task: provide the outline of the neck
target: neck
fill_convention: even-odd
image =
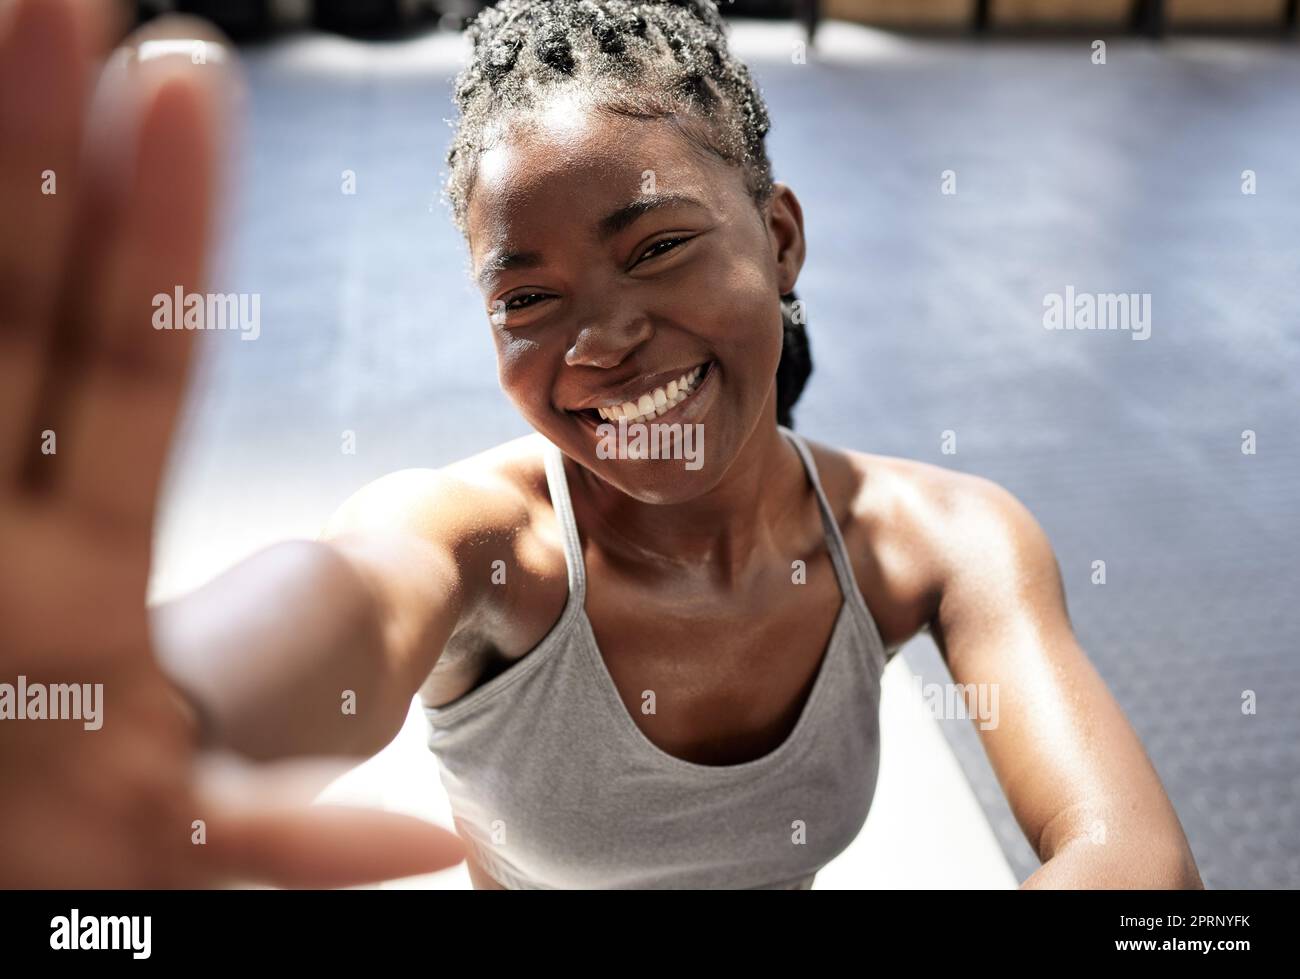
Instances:
[[[620,561],[704,575],[715,581],[732,582],[743,577],[745,568],[757,560],[766,563],[773,550],[781,549],[782,529],[803,518],[802,507],[793,504],[809,492],[805,470],[796,450],[776,426],[774,416],[756,426],[722,479],[710,491],[682,503],[650,504],[632,498],[580,466],[575,466],[578,478],[570,480],[572,496],[588,538],[594,537],[603,552]]]

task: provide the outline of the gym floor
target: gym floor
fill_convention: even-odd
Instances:
[[[813,439],[943,464],[998,480],[1029,505],[1054,541],[1077,633],[1142,737],[1181,817],[1208,887],[1300,887],[1300,572],[1300,335],[1296,296],[1300,276],[1300,55],[1293,40],[1110,39],[1105,64],[1093,64],[1092,40],[918,40],[830,20],[804,64],[790,56],[802,35],[792,23],[734,21],[732,42],[762,85],[774,122],[768,145],[777,173],[802,199],[810,252],[797,291],[806,304],[816,369],[795,421]],[[362,483],[397,468],[439,465],[529,431],[499,391],[485,316],[467,277],[467,255],[438,197],[453,76],[464,54],[460,35],[439,33],[371,43],[307,33],[244,49],[250,112],[226,240],[214,290],[261,293],[261,337],[211,334],[165,511],[154,590],[157,598],[197,584],[261,545],[286,536],[314,536],[332,508]],[[819,886],[1013,887],[1037,866],[967,720],[934,720],[921,711],[911,679],[949,679],[930,640],[916,639],[887,673],[882,771],[875,806],[860,840],[818,877]],[[416,714],[395,744],[331,791],[446,818]],[[1081,292],[1150,294],[1152,335],[1043,329],[1044,297],[1070,286]],[[437,886],[466,886],[462,871],[447,871]],[[355,172],[356,194],[341,194],[342,171]],[[344,431],[355,433],[355,455],[340,450]],[[1094,561],[1105,561],[1106,584],[1094,584]],[[957,193],[942,193],[943,171],[951,171]],[[1244,431],[1255,432],[1255,453],[1243,453]]]

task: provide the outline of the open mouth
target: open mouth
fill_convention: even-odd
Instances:
[[[630,400],[618,405],[593,409],[583,409],[572,412],[592,425],[628,423],[646,423],[672,412],[690,399],[700,388],[712,372],[716,361],[706,361],[667,384],[643,393],[634,401]]]

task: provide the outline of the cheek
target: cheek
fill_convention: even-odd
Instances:
[[[497,353],[499,383],[504,393],[522,410],[546,402],[550,388],[546,354],[541,344],[528,337],[503,331],[494,331],[494,337]]]
[[[783,342],[784,322],[779,298],[761,304],[754,312],[753,346],[764,361],[774,371],[780,358]]]
[[[760,288],[746,296],[736,296],[734,304],[720,318],[717,345],[733,368],[738,368],[747,380],[763,388],[775,373],[781,356],[783,341],[783,320],[779,298],[755,300],[755,294],[764,294],[767,290]]]
[[[734,366],[743,366],[745,373],[775,371],[781,352],[783,325],[780,302],[764,267],[751,258],[752,251],[737,246],[729,252],[734,258],[708,270],[707,279],[693,292],[710,311],[711,339],[719,351],[725,353]],[[725,283],[727,288],[719,289],[717,283]]]

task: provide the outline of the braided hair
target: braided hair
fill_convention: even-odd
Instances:
[[[444,193],[457,228],[467,236],[467,213],[480,155],[498,138],[501,116],[525,112],[562,87],[575,85],[601,111],[642,119],[668,118],[691,143],[741,169],[749,195],[759,209],[772,198],[773,182],[764,139],[771,126],[766,106],[746,66],[729,52],[725,25],[714,0],[501,0],[480,12],[466,28],[473,54],[453,84],[459,119],[446,159],[448,169]],[[778,423],[790,427],[793,407],[811,372],[811,357],[802,315],[791,315],[796,296],[782,295],[783,347],[777,374]]]

